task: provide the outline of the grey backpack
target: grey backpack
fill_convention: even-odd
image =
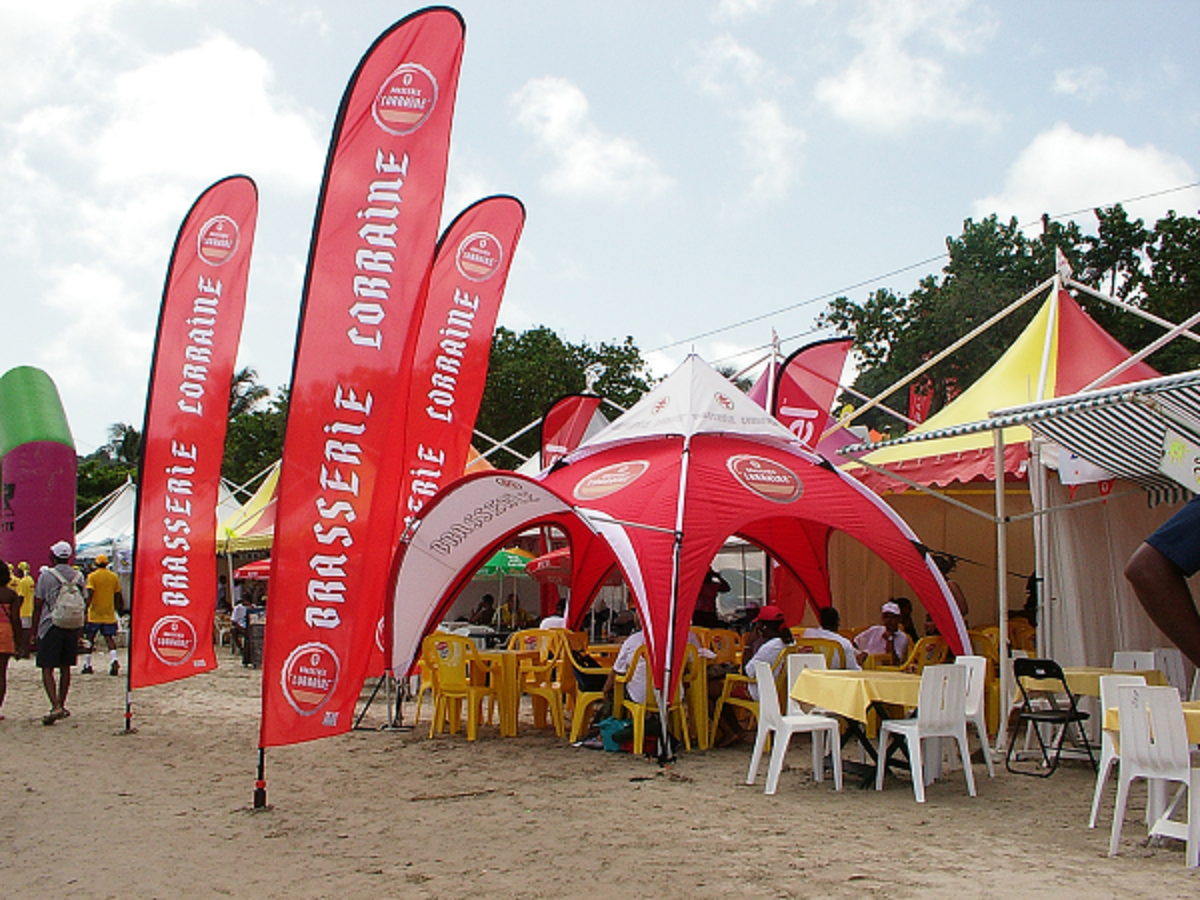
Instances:
[[[51,616],[52,625],[67,630],[76,630],[82,628],[85,621],[86,603],[79,581],[64,579],[55,568],[49,569],[59,582],[59,586]]]

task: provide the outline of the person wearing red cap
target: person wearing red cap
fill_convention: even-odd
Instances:
[[[760,608],[754,622],[754,627],[744,644],[742,655],[744,673],[752,675],[754,662],[761,661],[770,666],[774,675],[779,676],[778,666],[782,664],[784,647],[793,642],[793,636],[786,626],[783,612],[778,606],[768,605]],[[717,746],[728,746],[740,740],[746,733],[737,719],[734,707],[725,705],[722,710],[718,731]],[[757,683],[739,684],[734,687],[735,695],[754,700],[758,699]],[[719,696],[723,688],[723,679],[709,682],[709,696]]]

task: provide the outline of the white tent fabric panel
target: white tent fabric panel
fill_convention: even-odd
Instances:
[[[1049,654],[1064,665],[1111,665],[1113,650],[1145,650],[1173,644],[1146,616],[1123,574],[1125,564],[1141,542],[1180,507],[1164,504],[1150,509],[1142,492],[1130,492],[1131,484],[1118,482],[1107,501],[1054,512],[1047,516],[1048,545],[1054,550],[1049,557],[1051,593],[1048,605]],[[1051,476],[1049,486],[1050,506],[1059,507],[1070,502],[1068,489]],[[1082,500],[1099,495],[1097,487],[1081,486],[1074,499]],[[1200,588],[1200,576],[1192,579],[1193,594]]]

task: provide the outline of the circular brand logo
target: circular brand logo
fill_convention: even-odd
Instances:
[[[593,500],[608,496],[626,487],[635,481],[648,470],[650,463],[644,460],[637,460],[610,465],[596,470],[577,483],[573,492],[575,498],[581,500]]]
[[[505,478],[497,478],[495,483],[500,486],[508,489],[521,490],[525,488],[525,483]]]
[[[466,278],[475,282],[487,281],[498,270],[503,261],[503,249],[495,236],[487,232],[477,232],[470,235],[460,243],[456,256],[456,265],[460,273]]]
[[[736,455],[728,458],[727,465],[730,472],[741,485],[772,502],[789,503],[799,499],[803,490],[802,482],[796,474],[786,467],[770,459],[751,455]]]
[[[718,392],[714,396],[715,401],[723,408],[730,411],[734,409],[734,401],[726,395]]]
[[[205,222],[199,232],[197,242],[197,252],[200,259],[209,265],[220,266],[229,261],[237,251],[240,232],[237,224],[230,216],[218,215]]]
[[[194,655],[197,645],[197,636],[191,623],[185,618],[178,616],[164,616],[158,620],[152,628],[149,641],[151,652],[163,663],[170,666],[184,665]]]
[[[377,623],[375,634],[375,642],[378,649],[382,652],[386,652],[385,643],[385,618],[381,616]]]
[[[293,709],[302,716],[309,716],[320,710],[331,697],[337,685],[341,663],[332,648],[320,642],[309,642],[296,647],[286,659],[281,672],[281,686],[285,697]]]
[[[417,130],[426,121],[436,105],[438,89],[436,80],[428,70],[416,63],[405,63],[398,67],[384,82],[377,94],[372,107],[372,114],[376,122],[384,131],[397,136],[407,135]]]

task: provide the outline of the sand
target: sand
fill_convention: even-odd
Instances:
[[[1072,765],[1043,780],[998,773],[994,781],[976,764],[979,797],[968,798],[961,771],[930,787],[926,805],[915,803],[908,782],[893,776],[880,794],[849,783],[843,793],[810,781],[806,737],[797,740],[775,797],[756,787],[743,785],[750,745],[687,755],[665,769],[648,759],[574,748],[523,721],[520,737],[500,740],[489,726],[472,745],[461,735],[427,739],[428,703],[422,728],[404,732],[369,730],[267,752],[268,810],[253,811],[260,674],[222,655],[220,671],[135,694],[135,734],[123,735],[124,677],[75,675],[68,706],[73,716],[47,728],[40,721],[48,706],[31,661],[13,661],[0,735],[0,898],[196,898],[721,897],[945,898],[978,897],[1194,897],[1200,894],[1200,875],[1184,868],[1182,843],[1145,847],[1144,790],[1135,790],[1119,858],[1106,858],[1112,791],[1095,832],[1085,828],[1094,780],[1090,770]],[[373,708],[366,723],[383,723]]]

